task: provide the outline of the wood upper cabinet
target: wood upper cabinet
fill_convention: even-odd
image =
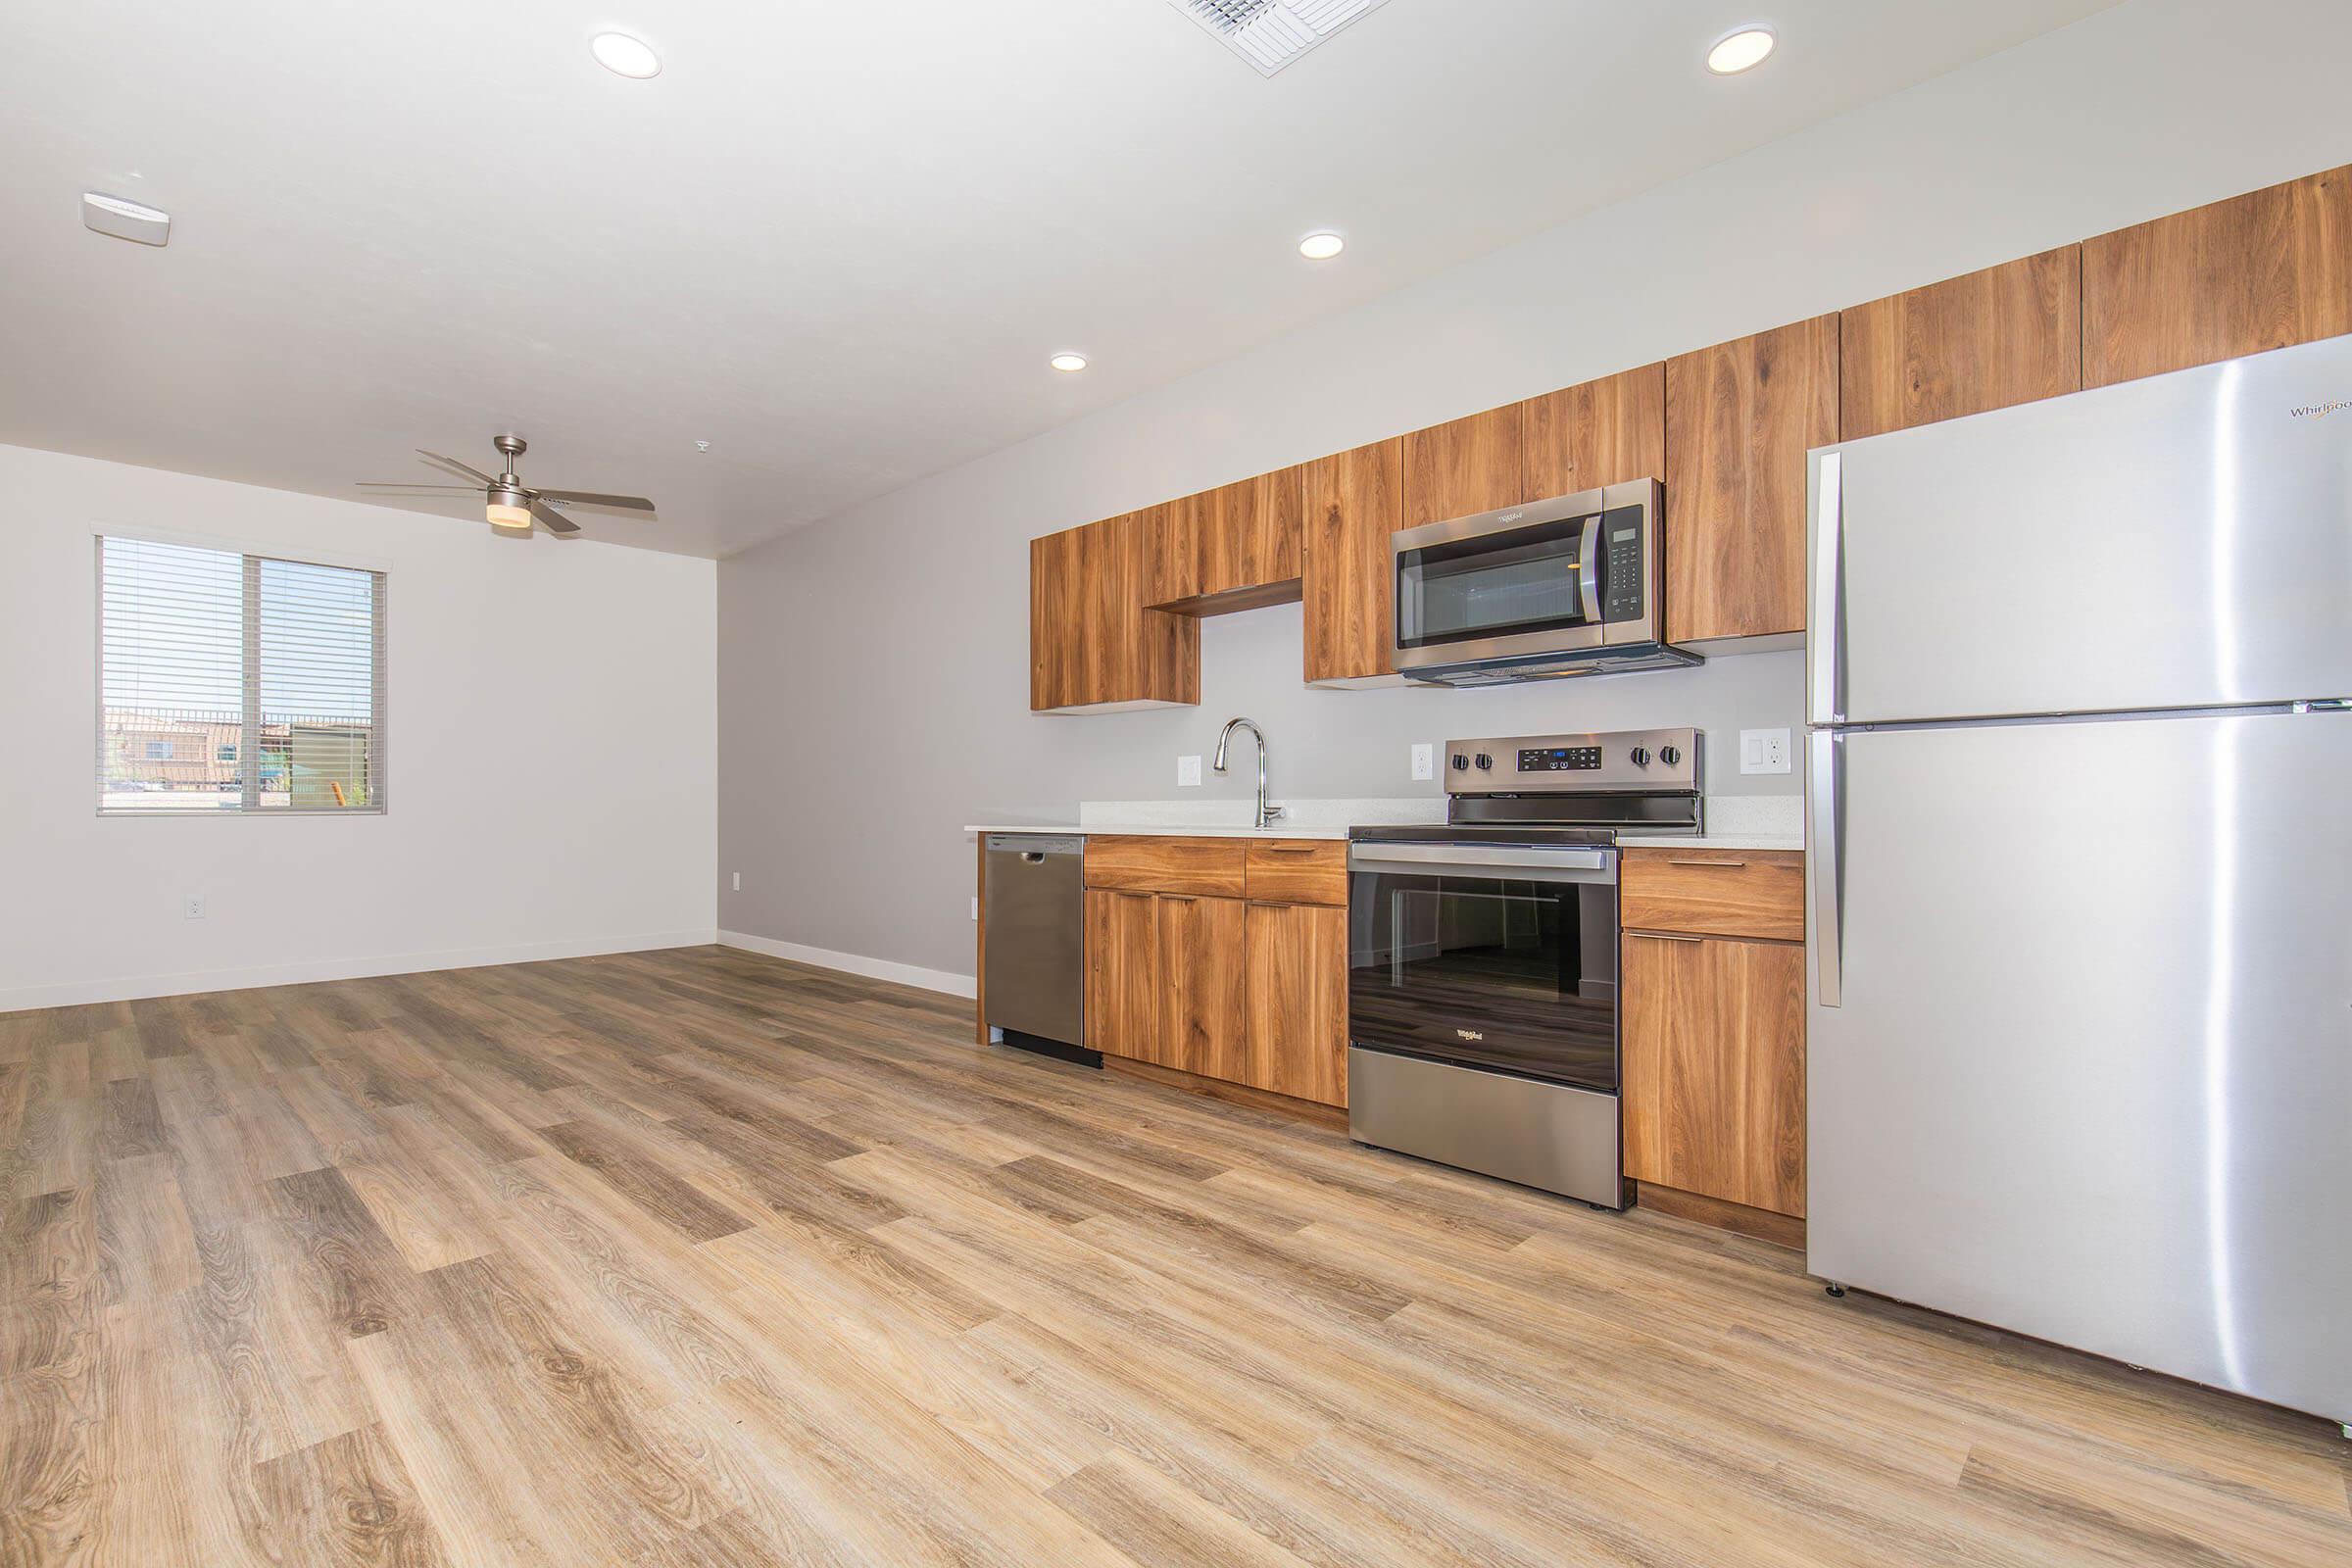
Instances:
[[[2095,387],[2352,331],[2352,165],[2103,235],[2082,245],[2083,383]]]
[[[1155,897],[1156,986],[1157,996],[1154,1054],[1147,1059],[1204,1076],[1232,1078],[1229,1066],[1245,1055],[1244,972],[1244,903],[1240,899],[1164,894]]]
[[[1454,518],[1511,506],[1529,498],[1525,491],[1525,404],[1514,404],[1415,431],[1403,437],[1402,513],[1399,528]]]
[[[1196,594],[1230,605],[1241,595],[1251,605],[1283,602],[1296,597],[1302,568],[1301,467],[1291,467],[1227,485],[1195,498],[1198,557]]]
[[[1040,710],[1198,703],[1199,699],[1199,627],[1192,619],[1144,608],[1162,580],[1170,520],[1164,509],[1152,509],[1031,541],[1031,708]]]
[[[1804,949],[1799,945],[1718,939],[1629,935],[1623,941],[1623,1102],[1627,1173],[1635,1179],[1800,1218],[1805,1211]]]
[[[1531,399],[1523,405],[1525,465],[1518,501],[1539,500],[1633,480],[1665,476],[1666,461],[1664,365],[1654,364]]]
[[[1808,450],[1839,439],[1839,320],[1834,314],[1677,357],[1664,366],[1667,634],[1672,642],[1802,631],[1805,622]]]
[[[2082,344],[2082,246],[2069,246],[1848,309],[1841,314],[1840,439],[1849,440],[2072,392],[2083,385]]]
[[[1305,531],[1303,574],[1303,677],[1309,682],[1365,679],[1393,675],[1394,597],[1390,536],[1401,526],[1404,438],[1395,438],[1307,464],[1300,472]]]
[[[1241,1036],[1246,1053],[1217,1075],[1298,1099],[1344,1106],[1347,1102],[1347,910],[1342,906],[1250,903],[1246,914],[1247,1022]]]
[[[1157,1061],[1158,1013],[1157,950],[1154,898],[1152,894],[1088,890],[1084,895],[1085,957],[1085,1044],[1105,1054]]]

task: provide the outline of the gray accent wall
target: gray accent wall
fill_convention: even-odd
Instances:
[[[1296,605],[1206,621],[1200,708],[1053,717],[1027,710],[1027,540],[1054,531],[2352,161],[2336,72],[2352,50],[2352,9],[2332,0],[2257,0],[2225,8],[2182,0],[2134,1],[1533,238],[723,562],[719,569],[719,928],[919,971],[944,985],[972,971],[970,820],[1070,817],[1078,801],[1247,796],[1250,764],[1197,792],[1175,788],[1175,758],[1209,753],[1222,720],[1246,712],[1269,733],[1276,797],[1385,797],[1437,791],[1408,779],[1408,746],[1461,735],[1693,724],[1708,732],[1710,792],[1796,792],[1801,775],[1739,776],[1738,729],[1802,726],[1801,653],[1721,657],[1698,669],[1467,692],[1304,689]],[[1081,323],[1038,323],[1043,349],[1084,332]]]

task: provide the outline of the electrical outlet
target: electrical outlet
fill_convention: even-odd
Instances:
[[[183,902],[183,913],[185,918],[192,920],[201,920],[206,918],[206,905],[203,896],[187,896]]]
[[[1434,743],[1414,743],[1410,750],[1410,764],[1411,778],[1417,781],[1434,779],[1435,775],[1435,752]]]
[[[1198,755],[1178,757],[1177,761],[1177,786],[1182,787],[1200,787],[1202,782],[1202,758]]]
[[[1740,772],[1744,774],[1786,774],[1790,772],[1790,732],[1788,728],[1740,730]]]
[[[731,890],[740,892],[742,888],[742,874],[739,870],[731,873]]]

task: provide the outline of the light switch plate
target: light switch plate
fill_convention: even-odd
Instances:
[[[1198,755],[1178,757],[1177,761],[1177,786],[1182,787],[1200,787],[1202,782],[1202,758]]]
[[[1786,774],[1790,772],[1790,731],[1786,728],[1774,729],[1743,729],[1740,733],[1740,773],[1745,774]]]
[[[1411,746],[1410,755],[1411,778],[1417,781],[1428,780],[1435,778],[1435,752],[1434,743],[1416,743]]]

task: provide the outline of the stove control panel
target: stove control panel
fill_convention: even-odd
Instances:
[[[1701,736],[1694,728],[1454,740],[1445,746],[1451,767],[1446,784],[1450,795],[1487,795],[1642,791],[1695,791],[1699,788]]]

